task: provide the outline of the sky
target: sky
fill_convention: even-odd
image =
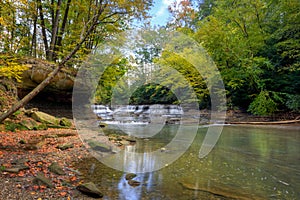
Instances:
[[[154,5],[150,12],[151,16],[152,16],[151,23],[153,25],[166,25],[166,24],[171,16],[168,10],[168,6],[172,4],[175,0],[159,0],[154,0]],[[176,1],[180,1],[178,0],[176,0]]]

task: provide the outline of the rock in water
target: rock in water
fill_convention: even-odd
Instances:
[[[130,180],[136,177],[137,175],[133,173],[130,173],[126,174],[125,178],[126,180]]]
[[[85,183],[78,186],[75,188],[78,190],[84,194],[85,194],[91,197],[98,198],[102,198],[103,196],[103,195],[97,187],[93,182],[87,182],[89,183]]]
[[[133,180],[129,180],[128,183],[130,186],[135,187],[139,186],[141,183],[141,182]]]

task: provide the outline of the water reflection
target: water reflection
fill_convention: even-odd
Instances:
[[[129,200],[137,200],[141,199],[143,187],[145,187],[147,192],[149,192],[151,188],[151,185],[153,185],[153,173],[151,169],[154,169],[155,165],[155,161],[156,161],[154,156],[152,156],[153,154],[144,153],[142,157],[131,153],[136,151],[136,146],[126,146],[125,148],[124,159],[124,166],[126,166],[126,170],[124,171],[129,171],[135,173],[142,171],[145,171],[145,167],[150,172],[146,173],[139,173],[137,177],[134,178],[134,180],[142,184],[136,187],[133,187],[129,185],[127,180],[125,179],[126,173],[122,176],[118,184],[119,196],[120,199]],[[130,163],[129,165],[127,164]]]

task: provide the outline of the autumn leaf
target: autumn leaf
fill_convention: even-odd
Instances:
[[[70,181],[76,181],[78,179],[76,178],[78,177],[74,176],[70,178]]]
[[[24,171],[20,171],[18,174],[19,177],[24,177],[25,175]]]
[[[64,197],[65,196],[67,195],[67,192],[60,192],[60,196]]]

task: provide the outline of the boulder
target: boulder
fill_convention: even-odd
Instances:
[[[130,180],[136,177],[137,175],[133,173],[129,173],[125,175],[125,179],[128,180]]]
[[[23,126],[28,130],[33,130],[37,129],[38,125],[38,123],[34,120],[30,118],[26,118],[28,119],[25,119],[18,123],[22,126]]]
[[[60,124],[60,120],[55,117],[48,114],[40,111],[36,111],[31,114],[31,117],[35,120],[40,122],[43,123],[55,125],[59,126],[58,125]]]
[[[54,162],[48,167],[50,171],[58,175],[65,175],[65,173],[61,167],[57,162]]]
[[[78,186],[75,188],[78,190],[84,194],[85,194],[92,197],[97,198],[102,198],[103,196],[103,194],[101,192],[93,182],[87,182],[89,183],[85,183]]]
[[[72,148],[74,148],[74,144],[70,143],[68,143],[66,144],[59,145],[55,148],[62,150],[66,150]]]
[[[62,126],[67,127],[71,127],[72,126],[72,122],[66,118],[61,118],[59,124]]]
[[[54,187],[50,179],[46,178],[41,172],[38,172],[37,176],[33,179],[33,183],[36,184],[40,185],[44,185],[50,188],[53,188]]]
[[[29,60],[25,61],[29,69],[23,72],[22,79],[22,88],[29,88],[31,89],[35,87],[45,79],[48,75],[48,74],[52,72],[55,67],[55,65],[42,60]],[[50,90],[66,90],[72,90],[74,82],[75,73],[70,70],[63,68],[54,78],[47,89]]]
[[[29,67],[28,70],[24,71],[22,75],[22,82],[18,84],[18,94],[20,98],[24,97],[27,94],[47,77],[49,73],[51,73],[55,67],[55,64],[43,60],[35,59],[25,59],[21,61],[23,65],[24,64]],[[46,100],[57,102],[71,102],[73,85],[74,85],[74,80],[76,73],[73,71],[66,68],[63,68],[54,78],[48,86],[39,94],[36,96],[42,97]]]
[[[128,184],[133,187],[137,187],[137,186],[141,185],[141,182],[134,180],[130,180],[129,179]]]

